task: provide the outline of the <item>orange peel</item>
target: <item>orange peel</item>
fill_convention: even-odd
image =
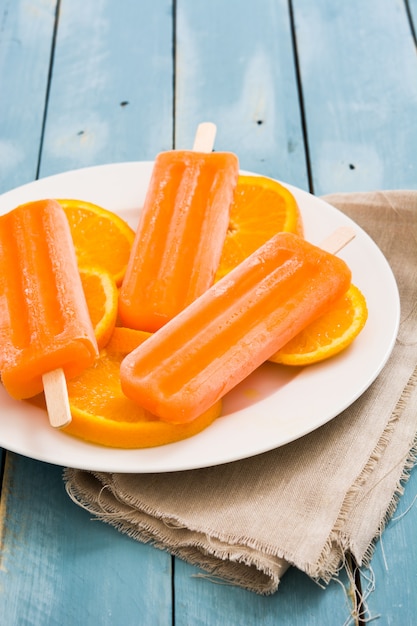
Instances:
[[[270,361],[287,365],[300,366],[309,365],[329,358],[339,353],[353,342],[365,325],[368,314],[366,301],[361,291],[355,285],[351,285],[347,292],[333,304],[327,312],[309,325],[269,359]]]
[[[58,201],[64,209],[70,226],[79,267],[97,267],[111,274],[118,286],[123,280],[135,233],[131,227],[118,215],[100,206],[79,199],[59,199]]]
[[[229,228],[226,237],[218,270],[216,276],[216,280],[221,278],[274,235],[279,232],[290,232],[303,236],[303,227],[302,218],[294,195],[285,187],[273,179],[264,176],[242,175],[239,178],[230,212]]]
[[[85,296],[97,343],[100,349],[104,347],[110,339],[116,323],[118,310],[118,291],[117,286],[111,274],[98,268],[79,268],[80,275]]]

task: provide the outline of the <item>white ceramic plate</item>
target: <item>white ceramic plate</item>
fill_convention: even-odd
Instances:
[[[225,397],[223,416],[203,432],[188,440],[156,448],[140,450],[109,449],[80,441],[50,427],[45,413],[23,402],[15,401],[0,387],[0,446],[32,458],[59,465],[101,471],[124,472],[161,472],[191,469],[224,463],[248,457],[276,448],[307,434],[333,418],[357,399],[375,379],[391,353],[398,330],[400,308],[397,286],[390,267],[379,249],[366,233],[339,211],[321,200],[303,191],[289,186],[296,198],[303,216],[306,238],[317,244],[339,225],[354,225],[357,236],[340,254],[352,269],[353,281],[363,292],[368,302],[369,317],[365,328],[355,342],[344,352],[326,362],[302,369],[295,369],[266,363]],[[77,198],[93,202],[116,212],[135,227],[152,169],[152,162],[134,162],[93,167],[49,177],[21,187],[0,196],[0,215],[24,202],[48,197]]]

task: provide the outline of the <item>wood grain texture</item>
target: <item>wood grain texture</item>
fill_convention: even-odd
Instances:
[[[41,166],[41,176],[81,167],[105,163],[135,160],[152,160],[158,151],[172,147],[173,122],[172,118],[173,80],[172,39],[172,2],[168,0],[140,0],[142,2],[102,0],[87,3],[83,0],[61,1],[61,5]]]
[[[415,147],[417,143],[417,59],[405,4],[396,0],[357,0],[336,3],[331,0],[293,0],[297,47],[302,85],[314,192],[318,195],[334,192],[417,187],[417,164]]]
[[[226,4],[220,0],[199,3],[192,0],[178,0],[176,26],[175,128],[176,146],[182,148],[190,147],[197,124],[202,121],[214,121],[218,127],[216,150],[232,150],[238,154],[242,168],[281,179],[303,188],[307,187],[306,163],[291,35],[290,14],[286,0],[259,0],[255,3],[231,0]]]
[[[1,78],[0,95],[0,193],[36,179],[42,132],[44,109],[47,92],[49,68],[54,26],[56,1],[34,0],[30,2],[17,2],[10,0],[0,0],[0,74]]]
[[[160,551],[138,543],[119,533],[108,525],[91,520],[89,514],[78,507],[67,497],[62,479],[62,469],[8,453],[5,474],[5,485],[2,496],[2,508],[0,578],[0,612],[2,624],[11,626],[25,624],[44,626],[68,626],[79,624],[85,626],[112,626],[120,624],[124,626],[137,626],[142,616],[146,615],[147,623],[165,626],[171,621],[171,583],[170,558]]]
[[[277,593],[271,596],[263,597],[230,585],[218,580],[212,580],[203,572],[187,564],[177,560],[175,566],[175,626],[202,626],[223,624],[225,626],[298,626],[335,626],[349,623],[351,612],[351,585],[342,572],[339,583],[332,581],[326,589],[321,588],[303,573],[295,569],[290,569],[284,576]]]
[[[407,3],[409,7],[410,15],[412,22],[412,26],[414,30],[414,35],[416,35],[417,31],[417,0],[406,0]]]
[[[381,624],[403,624],[408,626],[414,624],[417,613],[417,549],[415,540],[417,525],[417,467],[415,467],[408,482],[405,487],[404,493],[399,501],[397,509],[378,542],[369,569],[362,569],[362,581],[365,598],[365,615],[367,619],[375,618],[380,615]]]

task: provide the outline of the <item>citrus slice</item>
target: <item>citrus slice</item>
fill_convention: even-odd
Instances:
[[[121,284],[126,268],[135,233],[125,221],[114,213],[92,203],[76,199],[58,199],[66,214],[71,229],[79,267],[98,267],[110,273],[113,277],[117,285]]]
[[[221,402],[217,403],[202,415],[191,423],[176,425],[163,422],[128,398],[122,392],[119,373],[121,361],[128,352],[146,339],[149,333],[116,327],[113,336],[92,367],[88,368],[80,377],[68,381],[68,390],[72,421],[63,431],[78,438],[104,446],[122,448],[145,448],[163,445],[191,437],[209,426],[221,414]],[[133,339],[136,334],[136,343]]]
[[[273,179],[261,176],[239,176],[230,214],[229,228],[226,237],[218,270],[216,276],[217,281],[278,232],[292,232],[301,236],[303,232],[302,218],[295,198],[289,190]]]
[[[101,349],[107,344],[113,332],[116,322],[118,310],[118,291],[117,286],[111,274],[99,268],[88,268],[86,267],[79,270],[89,312],[98,346]]]
[[[359,289],[352,284],[346,293],[323,315],[308,326],[269,359],[270,361],[287,365],[301,366],[315,363],[336,355],[350,345],[364,327],[367,319],[367,307],[365,298]]]
[[[110,344],[107,349],[112,352],[127,354],[131,352],[153,334],[150,332],[117,326],[115,327],[111,337]]]

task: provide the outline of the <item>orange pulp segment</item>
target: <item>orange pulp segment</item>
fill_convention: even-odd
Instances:
[[[128,354],[149,337],[153,334],[146,331],[144,331],[120,326],[116,326],[109,341],[108,350],[112,352]]]
[[[290,232],[303,236],[302,218],[295,197],[288,189],[273,179],[262,176],[252,176],[240,175],[236,188],[230,214],[229,226],[216,276],[216,281],[226,274],[278,232]]]
[[[302,366],[312,364],[334,356],[350,345],[364,327],[368,316],[366,301],[360,290],[352,284],[347,292],[335,302],[329,310],[299,333],[289,342],[269,359],[270,361],[287,365]]]
[[[81,280],[97,343],[100,349],[106,345],[112,334],[116,323],[118,308],[118,291],[117,286],[113,278],[109,273],[97,268],[80,268],[80,272]]]
[[[125,355],[147,338],[148,333],[120,327],[116,327],[113,336],[93,366],[86,370],[79,377],[68,382],[68,389],[72,421],[63,431],[78,438],[101,445],[126,449],[156,447],[188,438],[200,432],[211,424],[221,413],[221,401],[189,424],[177,425],[165,423],[126,397],[121,390],[119,370],[121,361]]]
[[[70,225],[79,267],[87,267],[96,266],[110,273],[118,285],[122,283],[135,233],[124,220],[114,213],[92,203],[76,199],[58,199],[65,212]]]

